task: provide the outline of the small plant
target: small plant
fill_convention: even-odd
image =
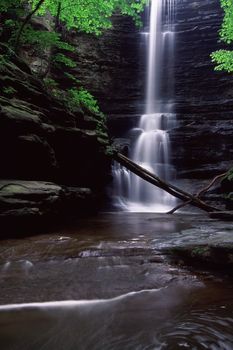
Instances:
[[[191,254],[192,257],[207,256],[209,255],[209,248],[205,246],[199,246],[201,247],[196,247],[192,249]]]
[[[233,72],[233,51],[227,50],[219,50],[211,54],[211,58],[213,63],[217,64],[214,69],[216,71],[227,71],[228,73]]]
[[[11,97],[15,94],[16,90],[12,87],[4,87],[3,90],[3,94],[7,95],[7,96]]]
[[[13,9],[15,10],[18,7],[20,7],[20,1],[16,0],[1,0],[0,3],[0,11],[1,13],[6,12]]]
[[[8,66],[10,59],[11,61],[11,56],[13,52],[11,51],[9,47],[5,46],[5,48],[3,48],[3,51],[6,51],[2,54],[0,54],[0,72],[5,72],[7,68],[7,64]]]
[[[59,65],[62,64],[66,66],[67,67],[71,68],[75,68],[77,64],[70,58],[61,53],[56,53],[58,54],[55,54],[53,58],[53,62],[54,62]]]
[[[226,201],[228,207],[228,204],[230,204],[231,207],[233,205],[229,203],[231,203],[232,203],[233,199],[233,168],[230,168],[226,174],[223,178],[221,184],[223,194],[222,195],[222,199],[223,197]]]
[[[0,55],[0,66],[4,65],[6,62],[5,55]]]
[[[32,25],[28,25],[25,29],[22,35],[22,42],[25,44],[34,45],[40,49],[42,50],[47,49],[53,46],[59,49],[71,52],[75,52],[75,48],[71,45],[69,43],[65,42],[61,39],[61,34],[53,31],[39,30],[33,29]]]
[[[75,85],[80,85],[81,83],[81,81],[71,74],[67,72],[64,72],[64,74],[71,82],[77,84]]]
[[[222,23],[221,28],[219,32],[220,41],[221,41],[228,45],[232,44],[233,40],[233,1],[231,0],[220,0],[220,4],[223,10],[224,14]],[[230,50],[218,50],[212,53],[211,55],[211,59],[216,65],[215,70],[218,71],[225,71],[229,73],[233,73],[233,52],[230,46]]]
[[[55,51],[52,55],[51,59],[54,64],[59,67],[61,66],[65,66],[69,68],[76,68],[76,62],[66,55],[67,53],[75,51],[75,47],[66,42],[62,41],[60,33],[46,31],[34,30],[30,25],[25,31],[22,40],[27,44],[36,48],[39,53],[43,53],[44,50],[48,50],[54,47]],[[57,50],[62,51],[57,53]]]
[[[43,80],[46,88],[52,95],[57,97],[57,93],[59,90],[58,84],[54,79],[50,78],[44,78]]]
[[[225,178],[229,181],[233,181],[233,168],[231,168],[227,173]]]
[[[233,201],[233,192],[229,192],[231,193],[225,194],[222,196],[224,199]]]
[[[7,42],[8,46],[9,46],[13,49],[15,37],[20,25],[18,20],[16,18],[22,17],[24,14],[22,10],[22,9],[17,8],[17,6],[12,7],[14,8],[8,9],[7,13],[3,15],[1,26],[1,31],[0,33],[2,42]]]
[[[68,106],[71,110],[74,110],[83,106],[85,107],[94,113],[99,114],[101,113],[96,99],[94,98],[92,94],[83,88],[77,89],[78,88],[73,88],[68,90],[67,98],[67,102]]]

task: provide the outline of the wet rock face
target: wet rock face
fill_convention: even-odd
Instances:
[[[211,62],[210,57],[211,52],[224,46],[218,42],[218,32],[220,28],[222,19],[222,11],[218,0],[193,1],[179,0],[177,4],[176,24],[176,58],[175,62],[176,102],[176,108],[178,124],[178,128],[171,132],[171,138],[173,145],[173,161],[176,165],[179,177],[194,178],[208,178],[227,169],[231,166],[233,157],[233,142],[232,138],[233,126],[232,117],[233,99],[232,76],[226,73],[214,71],[214,66]]]
[[[218,0],[212,1],[208,0],[196,1],[179,0],[177,4],[176,19],[176,49],[175,72],[175,90],[176,108],[178,127],[170,132],[172,146],[172,161],[176,166],[178,177],[183,178],[198,179],[209,178],[226,170],[231,166],[233,158],[233,142],[232,138],[233,126],[232,118],[233,100],[232,76],[224,72],[215,72],[210,57],[211,52],[223,47],[218,38],[218,32],[220,28],[223,14]]]
[[[211,105],[222,99],[226,103],[227,96],[230,97],[225,89],[230,88],[230,79],[229,75],[214,72],[210,57],[211,52],[219,48],[218,37],[218,32],[220,28],[222,20],[222,12],[219,0],[206,0],[198,1],[178,0],[176,11],[176,58],[175,63],[176,97],[176,102],[182,104],[187,108],[191,102],[195,107],[199,107],[198,111],[203,110],[206,104]],[[216,102],[216,96],[218,99]]]
[[[142,36],[139,28],[137,28],[131,18],[115,15],[113,18],[113,25],[112,29],[106,31],[99,37],[83,34],[77,35],[76,31],[68,36],[72,43],[77,49],[76,53],[71,54],[73,58],[77,62],[77,66],[73,73],[81,83],[97,97],[103,111],[110,116],[110,121],[120,118],[125,123],[125,117],[136,115],[140,115],[143,110],[143,103],[145,72],[145,47],[139,47],[143,44],[141,40]],[[121,128],[119,124],[114,124],[114,128]],[[57,79],[63,79],[60,75]],[[112,128],[111,122],[109,127]]]
[[[211,52],[224,46],[218,42],[218,33],[222,19],[222,11],[218,0],[176,0],[176,36],[174,70],[175,78],[175,96],[174,111],[177,115],[177,128],[171,130],[170,134],[172,145],[172,162],[177,168],[178,178],[208,178],[227,169],[231,164],[233,157],[233,141],[231,136],[233,129],[233,97],[232,78],[228,73],[214,71],[214,66],[210,58]],[[125,18],[115,17],[113,29],[107,32],[99,39],[81,37],[76,39],[79,56],[78,60],[77,75],[100,100],[102,108],[109,116],[109,131],[115,137],[125,137],[129,129],[137,125],[139,116],[144,110],[146,64],[145,55],[146,46],[139,31],[130,20]],[[163,91],[168,81],[162,81],[162,89]]]

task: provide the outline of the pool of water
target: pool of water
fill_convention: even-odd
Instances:
[[[73,301],[66,301],[43,303],[7,305],[0,307],[0,342],[2,350],[15,349],[33,350],[42,349],[51,350],[64,349],[68,350],[83,349],[109,350],[132,349],[213,349],[233,349],[233,336],[232,332],[233,322],[232,288],[228,285],[215,282],[195,289],[176,286],[128,293],[112,299]]]
[[[212,236],[217,227],[214,221],[207,222],[204,217],[155,215],[151,214],[116,213],[101,215],[92,219],[84,219],[67,227],[48,233],[26,238],[1,241],[0,252],[0,274],[1,282],[0,305],[0,350],[107,350],[182,349],[233,349],[233,284],[229,277],[217,276],[204,272],[200,274],[170,264],[162,248],[177,241],[185,241],[194,239],[193,234],[197,231],[201,238],[207,239],[207,230]]]

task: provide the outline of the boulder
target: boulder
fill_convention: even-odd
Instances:
[[[64,191],[61,186],[55,184],[50,182],[34,181],[29,181],[17,180],[11,179],[13,180],[0,180],[0,210],[1,208],[0,216],[1,218],[6,217],[17,216],[21,216],[27,213],[27,216],[33,215],[42,216],[52,212],[56,213],[58,208],[60,204],[61,199],[64,194]]]
[[[10,233],[12,228],[14,234],[23,230],[28,227],[39,227],[45,223],[52,222],[54,226],[61,223],[65,217],[73,215],[78,218],[81,215],[93,213],[96,209],[96,196],[89,188],[69,187],[61,186],[52,182],[36,181],[15,180],[15,179],[10,180],[0,180],[0,223],[1,227],[0,238],[5,237],[5,233]]]

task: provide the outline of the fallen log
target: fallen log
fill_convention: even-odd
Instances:
[[[122,154],[118,152],[114,152],[113,159],[118,162],[129,170],[143,179],[148,182],[164,190],[169,193],[173,196],[189,204],[199,208],[207,212],[220,212],[221,210],[217,208],[211,206],[207,204],[195,196],[169,183],[168,183],[161,179],[156,175],[145,169],[128,158]]]

